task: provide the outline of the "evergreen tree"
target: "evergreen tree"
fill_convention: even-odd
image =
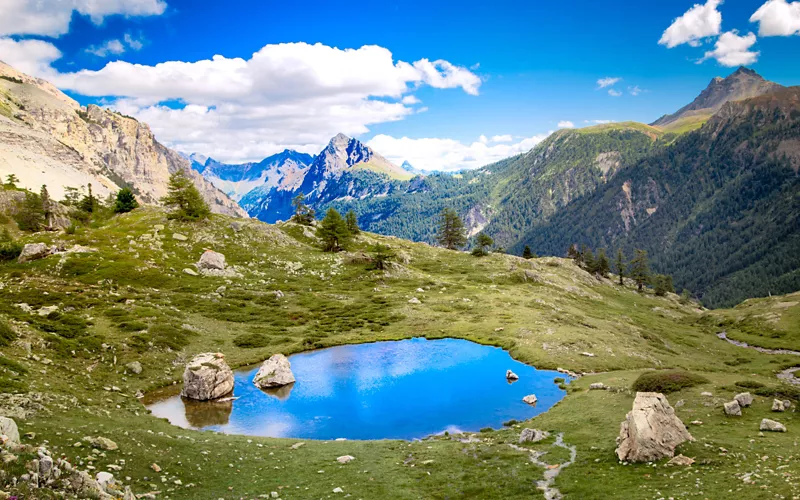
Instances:
[[[43,206],[41,196],[35,193],[29,191],[25,191],[25,198],[18,204],[16,213],[14,218],[18,225],[19,229],[23,231],[36,232],[42,229],[45,223],[45,215]]]
[[[573,242],[570,246],[567,253],[568,258],[572,259],[579,267],[582,263],[582,256],[577,246]]]
[[[635,249],[635,255],[631,262],[629,267],[630,271],[630,276],[637,285],[638,291],[642,291],[644,286],[649,280],[649,268],[647,252],[639,249]]]
[[[664,296],[668,293],[674,293],[674,289],[672,281],[672,276],[670,275],[656,274],[653,279],[653,282],[655,290],[655,294],[658,296]]]
[[[372,248],[373,265],[376,270],[385,270],[390,262],[396,257],[396,253],[387,245],[377,243]]]
[[[619,276],[619,284],[624,287],[624,278],[626,270],[626,266],[624,260],[624,255],[621,249],[618,249],[615,266],[617,272]]]
[[[67,186],[64,187],[65,192],[63,204],[70,206],[77,206],[79,202],[80,198],[80,191],[78,188]]]
[[[494,242],[490,236],[482,232],[477,235],[476,241],[476,245],[472,252],[473,255],[479,257],[488,255],[488,249]]]
[[[345,221],[342,217],[340,213],[333,208],[329,208],[316,231],[316,235],[322,240],[323,250],[331,252],[337,252],[345,249],[352,236]]]
[[[437,239],[440,244],[446,248],[451,250],[455,250],[464,246],[467,240],[466,231],[463,222],[456,212],[451,208],[444,208],[441,213]]]
[[[116,198],[114,204],[114,213],[127,213],[139,207],[139,204],[132,191],[128,187],[124,187],[117,192]]]
[[[292,204],[295,208],[295,212],[291,220],[296,223],[304,225],[311,225],[315,218],[315,211],[310,207],[304,203],[305,197],[304,193],[300,193],[292,200]]]
[[[588,272],[592,273],[596,273],[596,267],[595,258],[593,254],[592,250],[585,245],[583,245],[581,250],[582,260],[584,267]]]
[[[14,174],[13,173],[8,175],[7,174],[6,182],[4,186],[10,189],[16,189],[17,187],[16,185],[19,181],[18,177]]]
[[[533,254],[529,246],[525,245],[522,255],[523,259],[529,259],[533,258]]]
[[[172,207],[172,212],[168,213],[168,218],[189,221],[193,221],[205,219],[209,217],[211,212],[207,204],[197,189],[189,178],[180,170],[171,175],[168,186],[168,194],[162,198],[161,202],[168,207]]]
[[[13,237],[7,228],[4,228],[0,236],[0,261],[9,261],[17,259],[21,252],[23,247],[21,243],[14,241]]]
[[[598,253],[594,263],[594,268],[593,272],[603,277],[608,277],[610,270],[610,263],[608,258],[604,249],[598,249]]]
[[[51,222],[53,210],[53,203],[51,199],[48,191],[46,185],[42,185],[40,192],[40,196],[41,200],[44,219],[44,224],[47,228],[52,226]]]
[[[356,213],[353,210],[349,210],[345,217],[346,224],[348,229],[352,235],[356,235],[360,233],[360,229],[359,227]]]
[[[83,211],[90,214],[95,212],[98,204],[96,199],[93,194],[91,182],[87,184],[88,194],[82,198],[78,204],[78,208]]]

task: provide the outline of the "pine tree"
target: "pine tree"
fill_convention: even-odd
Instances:
[[[376,270],[385,270],[390,262],[396,257],[396,253],[387,245],[377,243],[372,248],[373,265]]]
[[[80,199],[80,190],[77,188],[68,186],[64,186],[64,199],[62,203],[69,206],[77,207]]]
[[[114,205],[114,213],[127,213],[139,207],[139,204],[130,188],[125,187],[118,191],[116,197]]]
[[[342,217],[340,213],[333,208],[329,208],[316,231],[316,235],[322,240],[323,250],[331,252],[337,252],[346,248],[352,236],[345,221]]]
[[[40,192],[40,196],[41,200],[44,219],[44,225],[48,228],[52,226],[51,220],[52,218],[53,204],[48,191],[46,185],[42,185]]]
[[[356,213],[352,210],[349,210],[345,217],[346,224],[348,229],[352,235],[356,235],[360,233],[360,230]]]
[[[494,242],[490,236],[482,232],[477,235],[476,241],[476,245],[471,254],[479,257],[488,255],[488,249]]]
[[[637,285],[638,291],[642,291],[644,286],[649,280],[649,268],[647,252],[639,249],[635,249],[635,255],[631,262],[629,267],[630,271],[630,276]]]
[[[90,214],[96,211],[97,205],[97,199],[94,197],[91,183],[88,183],[87,186],[88,190],[88,194],[82,198],[78,204],[78,208],[83,211]]]
[[[579,267],[582,263],[582,256],[576,244],[572,243],[570,246],[567,253],[568,258],[572,259]]]
[[[29,191],[25,191],[25,198],[18,204],[16,213],[14,218],[18,225],[19,229],[23,231],[36,232],[41,230],[45,223],[45,216],[41,196],[35,193]]]
[[[304,225],[311,225],[315,218],[315,211],[310,207],[304,203],[305,197],[303,193],[300,193],[292,200],[292,204],[295,208],[295,212],[291,219],[293,222]]]
[[[451,250],[455,250],[464,246],[467,240],[466,231],[463,222],[456,212],[451,208],[444,208],[441,213],[437,239],[440,244],[446,248]]]
[[[672,276],[670,275],[656,274],[653,279],[656,296],[664,296],[668,293],[674,293],[674,289],[672,281]]]
[[[16,189],[17,187],[16,185],[19,181],[18,177],[14,174],[13,173],[8,175],[7,174],[6,182],[4,186],[10,189]]]
[[[529,259],[533,258],[533,254],[529,246],[525,245],[522,255],[523,259]]]
[[[585,245],[583,245],[581,251],[582,259],[584,267],[588,272],[592,273],[596,273],[596,267],[595,258],[593,254],[592,250]]]
[[[594,265],[594,273],[607,278],[610,271],[610,263],[608,258],[604,249],[600,248],[598,252]]]
[[[166,206],[172,208],[172,212],[168,213],[168,218],[189,221],[194,221],[208,218],[211,214],[209,207],[197,189],[189,178],[180,170],[171,175],[168,186],[168,194],[160,200]]]
[[[624,260],[624,255],[621,249],[618,249],[615,266],[617,272],[619,276],[619,282],[620,286],[624,286],[624,279],[626,268]]]

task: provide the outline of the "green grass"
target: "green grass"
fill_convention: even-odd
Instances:
[[[707,379],[701,376],[681,370],[668,370],[664,371],[646,372],[638,377],[632,386],[632,390],[639,392],[655,392],[667,394],[679,391],[683,389],[707,383]]]

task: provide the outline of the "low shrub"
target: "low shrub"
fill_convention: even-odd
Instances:
[[[502,425],[506,427],[510,427],[520,423],[520,422],[514,419],[512,419],[510,420],[505,422],[504,421]]]
[[[0,319],[0,347],[7,346],[17,338],[16,332],[4,321]]]
[[[669,393],[710,382],[706,378],[681,370],[667,370],[663,371],[658,371],[646,372],[639,376],[632,386],[633,390],[639,392],[648,392]]]
[[[765,384],[757,381],[751,380],[744,380],[735,382],[735,386],[742,388],[752,389],[756,389],[760,388],[765,387]]]
[[[243,348],[259,348],[268,346],[270,343],[270,339],[265,335],[261,333],[251,333],[249,334],[243,334],[238,336],[233,339],[233,344],[238,347]]]
[[[793,400],[797,402],[800,401],[800,387],[786,384],[778,386],[768,387],[767,386],[755,389],[754,393],[760,396],[781,399],[786,399]]]

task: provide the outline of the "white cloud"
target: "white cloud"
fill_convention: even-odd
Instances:
[[[675,19],[671,25],[664,31],[658,43],[671,48],[687,43],[695,47],[699,46],[703,38],[719,35],[721,30],[722,16],[717,9],[723,0],[709,0],[704,4],[696,4],[681,16]]]
[[[61,57],[61,52],[51,43],[39,40],[26,40],[16,41],[10,38],[4,37],[0,37],[0,59],[16,69],[25,73],[37,76],[49,73],[50,64]]]
[[[759,36],[788,36],[800,34],[800,1],[789,3],[785,0],[768,0],[751,16],[750,22],[759,22]]]
[[[510,142],[514,141],[512,135],[508,134],[503,134],[505,135],[496,135],[491,138],[492,142],[501,143]]]
[[[596,119],[594,120],[584,120],[584,123],[605,124],[613,123],[616,121],[614,120]]]
[[[573,122],[567,120],[563,120],[558,122],[558,128],[574,128],[575,126]]]
[[[617,90],[612,88],[608,90],[608,94],[613,97],[618,97],[622,95],[622,92],[618,91]]]
[[[621,81],[623,79],[619,77],[605,77],[597,80],[598,89],[603,89],[601,88],[609,87]]]
[[[131,34],[127,33],[124,36],[124,41],[127,46],[131,49],[135,51],[141,50],[144,45],[144,39],[140,38],[134,38]]]
[[[628,89],[629,93],[633,96],[637,96],[644,91],[637,85],[633,85],[635,86],[629,86]]]
[[[480,135],[478,141],[482,144],[488,144],[489,140],[485,135]]]
[[[107,41],[103,44],[99,46],[91,46],[84,50],[94,55],[104,58],[110,55],[118,55],[124,53],[126,49],[122,42],[117,39]]]
[[[403,97],[401,101],[404,104],[409,105],[418,104],[422,102],[416,97],[417,96],[412,95],[408,95],[404,97]]]
[[[704,57],[697,61],[698,64],[710,59],[716,59],[720,65],[730,67],[754,64],[757,60],[760,52],[750,50],[757,40],[755,34],[749,33],[744,36],[739,36],[736,30],[723,33],[715,43],[715,50],[705,52]]]
[[[424,170],[456,171],[464,169],[474,169],[529,150],[547,137],[549,133],[526,138],[514,144],[502,144],[488,145],[478,141],[468,145],[452,139],[432,138],[411,139],[406,137],[398,138],[386,135],[378,135],[368,141],[368,145],[393,162],[399,165],[407,161],[416,168]]]
[[[424,112],[427,108],[413,108],[409,93],[423,85],[439,88],[460,88],[471,95],[478,92],[480,79],[469,71],[445,61],[394,62],[390,50],[376,46],[365,46],[358,49],[340,49],[318,44],[293,43],[265,46],[248,59],[217,56],[196,62],[169,61],[150,66],[118,61],[110,62],[98,71],[83,70],[72,73],[60,73],[48,65],[60,55],[52,44],[38,41],[36,47],[8,39],[0,48],[0,60],[13,54],[14,65],[37,76],[47,78],[59,87],[84,95],[104,98],[108,105],[149,124],[159,140],[178,150],[203,153],[223,161],[255,161],[290,146],[306,152],[317,152],[338,131],[353,136],[368,133],[370,125],[400,120],[413,113]],[[179,101],[179,107],[164,105],[168,101]]]
[[[165,11],[167,4],[162,0],[3,0],[2,11],[0,18],[0,36],[7,35],[37,35],[53,37],[57,37],[68,32],[73,11],[89,16],[94,24],[101,24],[106,17],[117,14],[127,16],[141,16],[160,15]]]

